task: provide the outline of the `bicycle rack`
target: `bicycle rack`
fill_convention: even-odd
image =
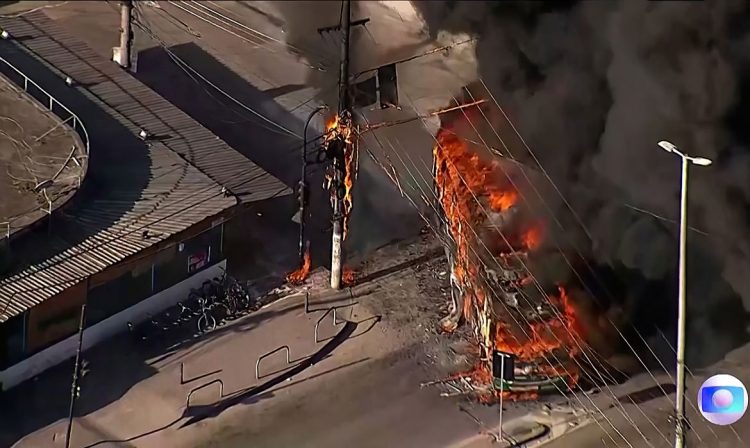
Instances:
[[[260,380],[259,370],[260,362],[265,358],[280,351],[281,350],[285,349],[286,353],[286,359],[287,365],[291,364],[290,357],[290,349],[288,345],[284,345],[279,347],[260,356],[257,361],[255,370],[256,376],[256,380]]]
[[[195,388],[190,391],[187,396],[185,406],[187,410],[190,406],[190,399],[194,393],[207,387],[214,384],[218,383],[220,387],[220,394],[219,399],[224,398],[224,382],[220,379],[216,379]]]
[[[344,308],[356,305],[356,301],[355,303],[328,308],[324,314],[317,320],[314,330],[314,341],[316,344],[322,342],[318,337],[318,331],[320,323],[332,312],[333,323],[334,327],[340,324],[345,322],[345,320],[340,321],[342,322],[337,322],[336,311],[339,308]]]

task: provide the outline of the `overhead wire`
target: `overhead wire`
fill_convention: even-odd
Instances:
[[[667,395],[669,395],[659,382],[630,342],[609,317],[607,316],[608,320],[620,337],[626,344],[641,365],[649,375],[655,384],[661,391],[664,397],[672,404]],[[608,296],[613,301],[614,297],[602,280],[598,276],[581,252],[575,243],[571,240],[570,242],[593,277]],[[501,111],[506,120],[511,126],[516,134],[522,141],[527,150],[532,153],[533,157],[540,169],[544,170],[536,156],[512,123],[507,115],[502,109],[481,78],[480,80],[495,104]],[[521,171],[547,210],[561,230],[565,231],[565,228],[549,207],[539,191],[523,169]],[[479,108],[480,112],[488,124],[494,134],[498,139],[506,150],[508,155],[506,157],[513,159],[512,154],[504,141],[497,132],[487,116],[481,108]],[[564,203],[575,215],[577,221],[582,224],[580,217],[575,213],[567,199],[565,199],[557,185],[553,185],[554,189],[561,197]],[[581,283],[587,290],[590,296],[598,302],[596,295],[588,287],[583,281],[582,277],[576,271],[576,275]],[[646,341],[632,322],[630,324],[633,329],[644,342]],[[650,346],[646,343],[649,350],[663,368],[663,363],[657,358]],[[545,176],[549,182],[554,183],[549,175],[544,171]],[[695,431],[696,436],[702,444],[702,439],[699,433]],[[474,131],[479,135],[482,140],[481,134],[474,126]],[[591,233],[586,229],[586,233],[591,240]],[[473,98],[473,94],[467,89],[467,93]],[[669,372],[664,368],[665,371],[669,376]],[[690,405],[695,409],[691,401]],[[568,264],[574,271],[573,266]]]
[[[630,418],[611,390],[593,361],[589,357],[587,351],[580,344],[577,337],[566,328],[572,340],[577,345],[580,352],[587,360],[589,364],[599,376],[601,382],[604,387],[608,388],[615,400],[615,405],[619,404],[621,408],[620,412],[639,433],[649,445],[651,444]],[[532,280],[540,294],[549,301],[549,297],[524,261],[518,255],[516,257]],[[482,210],[485,215],[489,218],[489,214],[477,197],[468,185],[467,181],[462,177],[460,172],[456,167],[456,171],[464,184],[472,195],[474,200]],[[467,227],[472,231],[476,240],[480,242],[490,256],[495,260],[492,253],[470,223],[467,223]],[[578,365],[584,375],[589,377],[588,380],[595,384],[598,382],[588,375],[585,367],[576,360],[574,360]],[[495,226],[493,226],[494,230],[501,236],[508,247],[512,247],[506,236]],[[498,298],[498,301],[505,307],[508,314],[512,316],[512,312],[502,300]],[[553,305],[553,313],[557,313],[556,318],[564,322],[562,317]],[[533,306],[528,298],[523,293],[521,295],[533,309]],[[550,332],[561,345],[564,345],[554,332]],[[527,325],[531,327],[530,322],[521,314]],[[442,148],[441,143],[435,138],[435,144]],[[551,330],[551,328],[545,321],[545,325]],[[481,261],[481,257],[478,257],[480,263],[485,264]],[[501,269],[503,268],[498,264]]]
[[[191,72],[200,79],[240,107],[270,125],[275,127],[289,135],[299,139],[303,139],[300,135],[280,124],[268,118],[259,112],[248,106],[225,91],[196,70],[173,52],[166,44],[166,43],[157,36],[144,21],[147,22],[147,20],[142,14],[138,13],[138,20],[134,20],[133,23],[161,46],[164,50],[176,64],[182,68]],[[136,6],[136,11],[140,8]]]
[[[179,59],[156,34],[147,23],[135,23],[142,29],[159,45],[162,47],[175,65],[179,68],[208,95],[215,101],[223,106],[227,106],[227,104],[214,96],[207,88],[201,81],[193,73],[196,71],[183,60]],[[314,100],[327,89],[323,89],[315,95],[303,101],[288,111],[288,113],[292,113],[303,106]],[[253,120],[256,115],[251,115],[251,121],[263,128],[271,132],[286,136],[290,134],[283,133],[275,129],[270,128]],[[234,109],[229,106],[229,110],[241,117],[249,117]],[[139,14],[140,19],[145,22],[149,22],[146,18]],[[229,124],[239,124],[239,122],[225,122]],[[247,110],[243,103],[243,110]],[[235,100],[235,105],[240,100]],[[213,87],[210,83],[206,83],[210,86]]]
[[[523,326],[517,320],[504,302],[497,297],[495,291],[490,289],[490,293],[495,296],[495,299],[505,307],[509,315],[514,321],[518,327],[524,334],[527,338],[531,339],[531,338]],[[633,447],[627,440],[611,422],[601,410],[588,395],[584,393],[594,407],[600,414],[629,446]],[[549,355],[555,358],[557,365],[565,370],[568,375],[570,374],[553,352]],[[414,176],[408,168],[402,159],[402,163],[416,184],[419,185],[419,181]],[[541,356],[554,370],[556,366],[551,362],[546,354],[542,353]],[[602,429],[609,436],[613,443],[617,444],[613,437],[609,433],[597,419],[597,422]],[[384,154],[388,154],[375,133],[373,137],[384,152]],[[481,258],[473,247],[469,248],[475,255],[479,262],[483,264]],[[573,396],[578,400],[580,405],[585,409],[586,407],[577,395],[574,392]],[[427,205],[431,207],[436,214],[440,214],[439,213],[432,204],[432,201],[428,201]],[[562,391],[559,386],[555,385],[553,386],[564,396],[566,396],[564,391]],[[526,325],[530,327],[528,320],[521,313],[521,317],[526,321]],[[467,223],[467,227],[471,228],[474,233],[476,234],[470,223]],[[454,239],[450,232],[446,232],[449,236],[449,238]],[[398,152],[394,149],[394,153],[398,156]],[[370,156],[373,157],[373,155],[370,151]],[[545,323],[549,328],[549,323]],[[485,249],[489,250],[485,245]],[[529,274],[533,277],[533,274]],[[578,362],[575,359],[574,362]]]
[[[316,57],[326,63],[332,64],[335,62],[330,56],[317,54],[317,53],[310,49],[305,49],[281,40],[248,26],[246,24],[225,15],[220,14],[217,10],[212,10],[213,13],[236,25],[238,27],[247,30],[248,32],[256,34],[262,38],[280,45],[287,49],[290,49],[296,55],[300,57],[306,57],[305,53],[309,54]],[[229,13],[232,13],[225,7],[218,2],[214,1],[209,1],[208,3]],[[192,2],[199,4],[205,8],[210,10],[202,2],[194,1]],[[322,67],[310,67],[318,70]],[[324,64],[323,69],[328,68]]]
[[[253,45],[253,48],[263,49],[277,57],[288,55],[285,53],[279,53],[278,51],[265,47],[265,42],[254,36],[253,37],[243,36],[225,26],[233,26],[227,17],[204,5],[200,2],[196,2],[187,0],[189,1],[169,1],[169,4],[225,32]],[[296,59],[294,62],[305,66],[314,70],[325,71],[324,68],[314,66]],[[221,21],[217,23],[211,20]]]

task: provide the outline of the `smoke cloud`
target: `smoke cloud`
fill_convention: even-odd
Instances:
[[[358,175],[353,192],[354,204],[350,221],[351,231],[344,242],[348,257],[362,256],[384,244],[416,234],[424,223],[410,203],[405,200],[398,189],[371,160],[362,148],[360,152]],[[307,84],[318,89],[317,101],[327,104],[334,112],[338,105],[339,62],[341,33],[337,31],[318,33],[319,28],[335,26],[340,24],[342,1],[297,1],[293,2],[278,2],[274,4],[284,28],[287,46],[298,49],[300,58],[315,68],[308,71]],[[350,72],[355,73],[375,67],[387,61],[398,60],[418,52],[429,36],[409,36],[419,44],[403,44],[395,40],[387,40],[377,34],[377,28],[380,24],[374,23],[366,29],[360,26],[353,29],[350,38]],[[351,19],[356,20],[369,17],[376,21],[372,3],[354,1],[351,5]],[[431,137],[424,135],[422,145],[428,153]],[[363,147],[377,147],[373,141]]]
[[[659,140],[670,140],[685,152],[713,159],[713,166],[690,168],[689,224],[708,233],[689,232],[688,295],[691,331],[696,335],[689,346],[695,354],[722,354],[745,339],[747,320],[738,318],[736,329],[715,322],[716,311],[729,306],[741,314],[750,309],[750,225],[748,218],[750,199],[750,151],[746,146],[747,136],[736,118],[742,112],[747,91],[741,80],[746,73],[748,40],[748,4],[742,1],[654,2],[628,0],[616,2],[487,2],[425,1],[413,2],[434,37],[441,31],[476,34],[479,76],[534,152],[533,157],[521,142],[507,145],[514,158],[533,168],[540,163],[585,224],[585,231],[574,218],[566,218],[566,227],[589,235],[572,237],[601,265],[615,265],[620,272],[635,271],[643,283],[668,285],[666,289],[633,287],[634,277],[625,273],[627,295],[652,323],[646,305],[672,312],[677,249],[677,226],[626,207],[630,204],[672,219],[679,217],[680,160],[655,146]],[[514,134],[509,125],[498,123],[496,127],[502,135]]]
[[[493,131],[482,131],[485,142],[502,149],[533,170],[541,165],[567,201],[562,200],[543,174],[536,173],[545,200],[567,232],[551,231],[556,239],[589,255],[598,275],[615,295],[632,321],[661,326],[668,335],[674,333],[669,321],[676,307],[677,225],[633,210],[632,205],[675,220],[679,217],[680,159],[656,147],[658,140],[670,140],[687,153],[712,158],[713,166],[690,168],[689,223],[699,231],[689,231],[688,294],[691,342],[687,347],[695,354],[719,356],[746,339],[746,319],[730,319],[732,325],[718,323],[718,311],[731,309],[734,317],[750,311],[750,214],[750,151],[742,117],[749,113],[748,89],[742,78],[748,74],[750,46],[747,3],[740,0],[720,0],[700,2],[651,2],[640,0],[605,2],[468,2],[431,0],[412,2],[432,39],[447,33],[477,36],[476,53],[480,81],[473,86],[480,97],[488,90],[504,110],[489,113]],[[318,35],[318,28],[339,24],[342,3],[337,1],[276,2],[287,42],[311,65],[307,82],[320,90],[318,101],[336,107],[340,34]],[[362,154],[350,235],[347,246],[362,253],[412,231],[420,223],[389,179]],[[372,46],[366,32],[353,32],[352,37],[352,73],[420,52],[417,47],[383,40]],[[430,151],[432,139],[414,136],[408,151],[423,159]],[[352,19],[371,15],[369,2],[352,2]],[[602,301],[610,300],[584,270],[580,271]],[[525,141],[517,139],[505,113]],[[548,268],[552,280],[562,268]]]

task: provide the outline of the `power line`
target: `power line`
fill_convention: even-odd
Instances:
[[[620,337],[627,345],[641,365],[649,374],[656,385],[661,391],[666,399],[668,400],[668,394],[658,381],[637,352],[617,326],[607,317],[610,323],[617,331]],[[609,295],[611,300],[615,299],[604,283],[596,274],[593,269],[573,241],[571,241],[577,253],[591,273],[603,289],[607,295]],[[546,202],[523,170],[521,170],[537,195],[544,204],[550,214],[563,231],[565,230],[560,221],[556,218]],[[480,112],[493,131],[495,135],[501,142],[508,152],[509,157],[513,158],[507,146],[492,125],[483,110],[480,108]],[[576,276],[578,276],[579,280],[589,293],[590,296],[596,300],[597,298],[584,282],[578,273],[576,271]],[[506,119],[511,125],[518,136],[523,140],[521,136],[513,125],[507,115],[503,111],[503,114]],[[645,340],[635,326],[631,324],[632,328],[645,343]],[[472,125],[473,129],[480,137],[484,141],[479,131]],[[569,203],[563,198],[564,202],[568,208],[572,209]],[[650,346],[646,342],[646,345],[651,353],[654,353]],[[555,190],[562,196],[561,192],[555,184]],[[539,166],[543,169],[539,163],[539,162],[535,155],[534,158]],[[498,102],[493,98],[497,107],[500,108]],[[465,113],[465,118],[471,123],[470,119]],[[696,432],[698,439],[702,442],[700,435]],[[531,153],[531,149],[526,145],[524,140],[524,144],[527,148]],[[547,175],[547,179],[551,182],[553,182],[551,178]],[[467,91],[473,99],[473,95]],[[561,253],[563,253],[561,248],[559,248]],[[568,263],[571,268],[575,271],[569,263]],[[590,236],[590,232],[586,234]],[[664,371],[669,374],[667,370]],[[580,218],[576,218],[580,221]]]
[[[329,55],[321,55],[315,53],[309,49],[305,49],[280,40],[248,26],[245,24],[220,13],[215,10],[211,10],[211,12],[223,18],[231,23],[235,24],[239,27],[259,36],[269,41],[277,43],[285,48],[290,49],[298,56],[305,57],[305,53],[308,53],[320,59],[329,64],[333,64],[333,61]],[[209,1],[210,4],[230,13],[232,13],[226,7],[222,6],[219,2]],[[193,1],[192,3],[198,4],[204,8],[209,10],[211,9],[197,1]],[[322,67],[307,66],[317,70],[328,68],[325,65]]]
[[[595,367],[593,362],[589,359],[587,351],[585,351],[578,341],[578,338],[569,331],[568,332],[571,336],[571,340],[577,345],[579,350],[598,374],[600,376],[601,384],[610,391],[610,393],[621,410],[621,412],[630,423],[649,445],[651,445],[645,436],[638,428],[634,421],[630,419],[621,402],[617,400],[615,395],[607,383],[602,377],[598,369]],[[544,291],[541,285],[535,277],[525,262],[518,255],[517,258],[526,271],[532,278],[532,280],[540,293],[549,301],[549,297]],[[462,182],[467,186],[467,190],[471,193],[475,201],[488,219],[490,218],[489,213],[481,203],[478,198],[468,185],[465,179],[461,178]],[[506,236],[500,231],[498,227],[493,226],[497,233],[502,237],[504,242],[510,247],[512,247]],[[471,229],[477,239],[485,248],[488,254],[493,255],[489,249],[481,239],[475,230]],[[555,307],[552,307],[553,313],[557,313],[557,319],[563,319]],[[529,300],[525,297],[525,293],[520,295],[525,298],[528,304],[533,306]],[[459,177],[462,177],[460,171],[454,166]],[[436,144],[442,147],[441,143],[436,139]],[[565,259],[565,255],[560,247],[560,252]],[[574,272],[576,272],[572,265],[568,262],[569,265]],[[523,201],[526,202],[521,192],[519,191]],[[656,425],[649,419],[649,420],[656,429]],[[462,111],[466,117],[466,112],[462,110]],[[512,184],[513,180],[508,177]],[[657,432],[661,433],[657,427]],[[639,411],[644,412],[638,407]],[[591,381],[595,384],[596,384],[596,381]],[[668,441],[662,434],[662,435],[668,443]]]
[[[496,296],[494,290],[490,290],[490,292],[498,302],[503,305],[511,318],[517,326],[524,334],[527,338],[531,339],[531,338],[524,328],[524,326],[519,323],[512,312],[502,300]],[[632,446],[609,420],[602,411],[584,391],[584,395],[598,411],[609,424],[625,441],[632,448]],[[541,358],[551,366],[555,370],[555,365],[550,361],[548,356],[544,353],[541,353]],[[616,442],[609,433],[601,424],[597,419],[596,422],[610,438],[617,446]],[[402,163],[407,170],[414,181],[418,185],[420,184],[402,160]],[[385,154],[387,154],[384,147],[375,134],[374,133],[374,138]],[[554,358],[558,366],[562,366],[563,365],[553,352],[549,355]],[[566,396],[565,392],[560,387],[553,383],[554,386],[562,396]],[[474,254],[481,264],[484,264],[481,259],[472,247],[470,249]],[[438,213],[431,201],[427,201],[427,205],[432,208],[434,212]],[[586,407],[578,396],[574,393],[573,395],[578,401],[581,406]],[[368,153],[372,158],[377,159],[372,152],[368,150]],[[526,321],[526,325],[530,325],[528,321],[521,313],[521,317]],[[450,232],[447,232],[449,238],[453,241],[453,237]],[[431,226],[430,226],[436,233],[439,239],[441,239],[438,232]],[[569,376],[571,374],[563,367],[562,367]],[[381,162],[377,162],[381,167],[383,166]],[[470,222],[466,225],[471,228]],[[395,169],[395,168],[391,162],[391,167]],[[398,151],[394,153],[398,155]],[[426,218],[425,220],[429,222]]]
[[[627,344],[641,364],[649,373],[654,380],[658,387],[660,387],[666,398],[667,396],[666,392],[661,386],[648,368],[637,353],[625,338],[614,323],[608,318],[610,323],[618,332],[623,339]],[[562,249],[553,237],[552,237],[555,244],[568,265],[578,278],[582,285],[589,293],[592,297],[596,299],[592,291],[588,287],[588,286],[583,280],[580,275],[570,262]],[[561,227],[561,224],[556,218],[544,200],[540,193],[536,189],[530,179],[526,175],[524,171],[523,173],[527,180],[532,186],[537,195],[544,204],[547,209],[555,220]],[[464,110],[462,110],[464,117],[469,123],[482,141],[485,147],[487,147],[487,145],[480,133]],[[518,192],[524,202],[528,204],[528,202],[522,192],[515,184],[515,183],[509,175],[503,170],[504,174],[505,174],[509,181]],[[649,419],[652,425],[661,436],[668,442],[669,442],[654,423]],[[626,414],[623,414],[631,423],[642,436],[643,435],[634,423],[630,419]],[[505,145],[503,141],[499,136],[493,127],[493,131],[500,141]],[[602,382],[604,386],[611,391],[611,390],[606,382]],[[492,128],[492,124],[489,121],[485,115],[485,119]],[[624,413],[624,408],[618,400],[617,402],[620,406]],[[578,252],[580,257],[585,260],[579,250]],[[643,411],[638,407],[639,411],[643,414]],[[454,101],[458,102],[456,98],[454,96]],[[436,143],[439,145],[440,144],[436,139]],[[480,107],[480,110],[484,116],[484,114]],[[586,357],[586,352],[582,351]],[[473,95],[471,100],[474,100]],[[644,413],[644,416],[648,417]],[[469,92],[470,96],[472,94]]]
[[[302,140],[301,136],[282,125],[266,117],[235,98],[219,87],[193,68],[169,49],[165,42],[153,33],[147,25],[140,22],[143,20],[147,21],[140,12],[140,6],[136,6],[137,15],[139,20],[134,20],[134,24],[140,28],[145,32],[167,52],[174,61],[179,61],[179,65],[188,70],[198,77],[203,81],[225,96],[239,106],[265,122],[283,131],[287,134]]]

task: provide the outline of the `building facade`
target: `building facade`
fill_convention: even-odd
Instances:
[[[85,322],[83,340],[85,349],[126,330],[128,322],[140,322],[185,299],[192,289],[199,287],[204,281],[221,275],[226,266],[223,250],[224,221],[220,218],[208,224],[198,225],[166,241],[155,248],[136,255],[82,281],[34,307],[0,324],[0,384],[6,389],[34,376],[75,354],[82,304],[86,304]]]

